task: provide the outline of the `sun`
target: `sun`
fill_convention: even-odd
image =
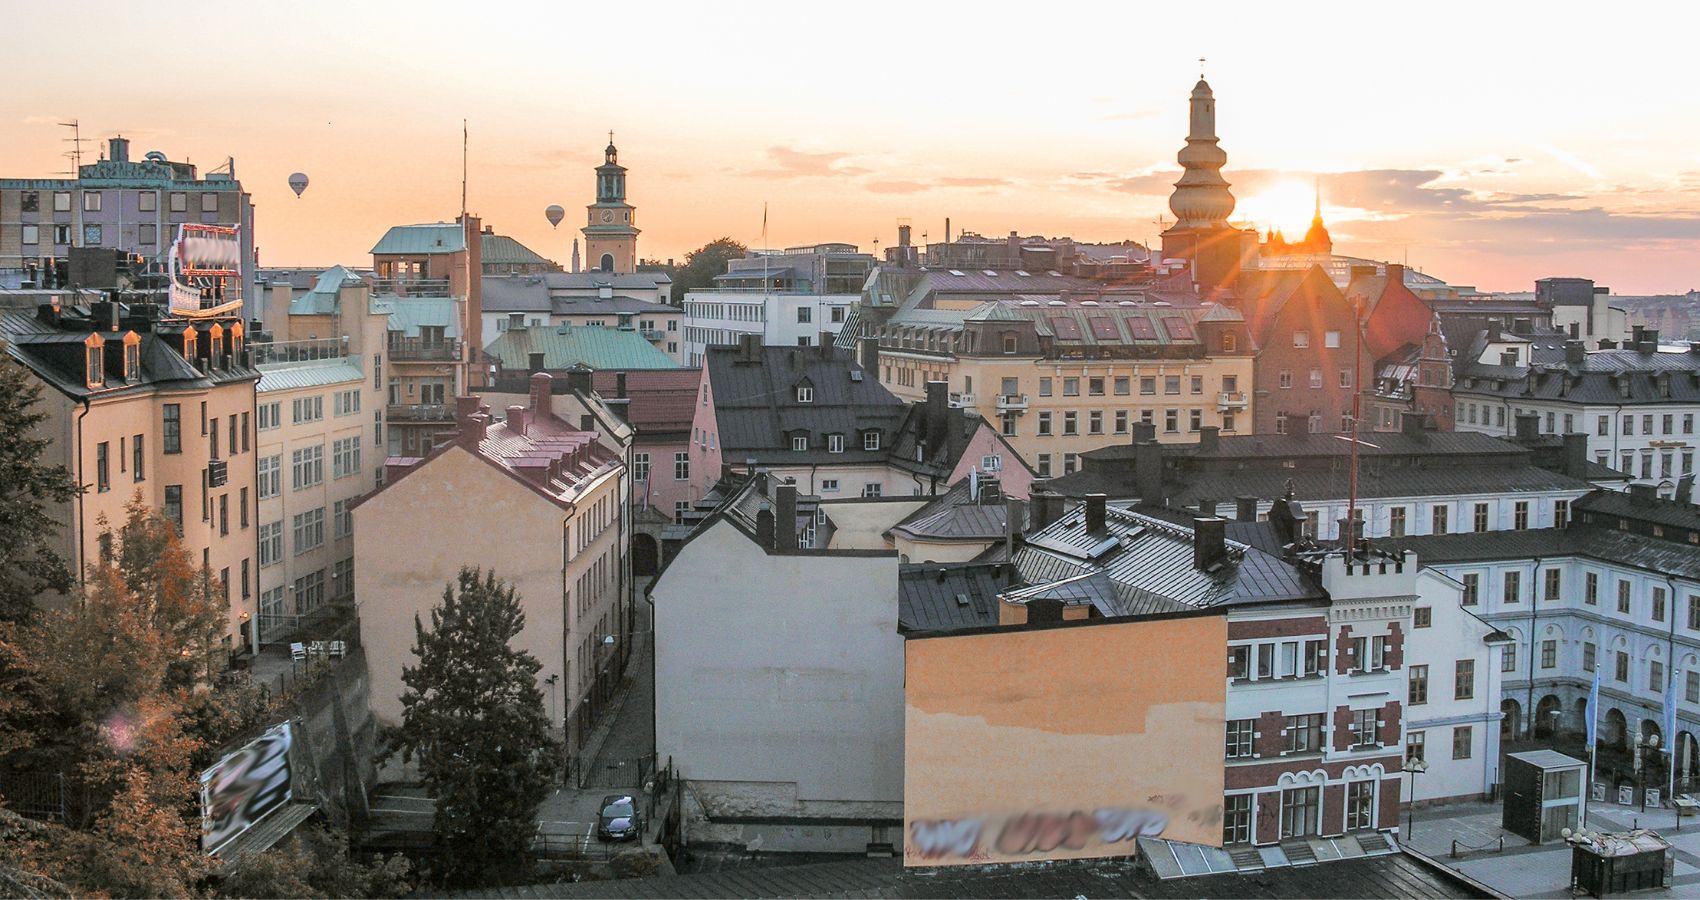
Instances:
[[[1290,240],[1297,240],[1303,236],[1314,214],[1316,199],[1315,187],[1298,181],[1286,180],[1274,184],[1246,198],[1239,204],[1236,217],[1248,222],[1261,231],[1273,229],[1280,231]]]

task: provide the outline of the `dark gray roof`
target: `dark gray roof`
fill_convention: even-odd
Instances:
[[[1277,460],[1315,458],[1347,458],[1351,452],[1351,442],[1343,434],[1257,434],[1219,436],[1215,449],[1204,449],[1198,444],[1164,445],[1164,455],[1180,455],[1199,459],[1228,460]],[[1511,456],[1527,453],[1526,449],[1508,441],[1478,432],[1427,431],[1418,437],[1399,432],[1372,432],[1359,435],[1358,455],[1363,461],[1378,456],[1454,456],[1458,457]],[[1092,459],[1131,458],[1134,454],[1134,444],[1121,443],[1089,451],[1082,456]]]
[[[1700,547],[1610,528],[1573,524],[1569,528],[1435,535],[1376,541],[1376,546],[1386,549],[1414,551],[1422,565],[1532,559],[1583,558],[1632,567],[1688,579],[1700,579]]]
[[[623,295],[615,295],[609,298],[574,296],[556,296],[551,300],[553,312],[558,315],[633,314],[679,313],[680,309],[668,305]]]
[[[118,395],[149,390],[192,390],[235,381],[258,381],[259,370],[237,363],[226,369],[210,369],[205,375],[157,334],[137,322],[134,330],[128,320],[118,332],[102,332],[106,342],[104,386],[93,388],[87,386],[83,343],[92,331],[87,327],[78,328],[70,324],[58,327],[40,320],[35,314],[18,311],[0,311],[0,350],[27,367],[44,382],[64,394],[78,398]],[[124,381],[122,350],[115,350],[126,332],[136,330],[140,339],[140,373],[134,381]],[[87,316],[87,309],[75,308],[65,310],[67,315]],[[174,330],[179,333],[185,329],[178,325]]]
[[[991,625],[998,624],[998,594],[1011,588],[1016,574],[1015,567],[1003,563],[986,565],[970,563],[941,565],[931,564],[904,565],[900,567],[899,600],[899,631],[908,633]]]
[[[1579,499],[1574,505],[1577,511],[1623,518],[1700,532],[1700,510],[1688,503],[1654,497],[1642,500],[1627,493],[1601,490]]]
[[[1005,534],[1008,507],[1006,503],[977,503],[971,498],[969,479],[964,479],[892,527],[891,531],[904,533],[915,538],[937,540],[1000,540]]]
[[[1170,898],[1229,897],[1268,900],[1297,897],[1414,898],[1466,898],[1494,896],[1436,865],[1426,863],[1401,852],[1259,871],[1250,875],[1235,872],[1162,880],[1128,859],[932,868],[905,867],[899,858],[879,858],[756,867],[721,868],[712,872],[630,880],[543,884],[475,890],[453,896],[522,900],[588,897],[629,898],[782,898],[1085,897]]]
[[[1581,404],[1643,404],[1700,402],[1700,352],[1644,352],[1628,349],[1588,351],[1580,364],[1565,364],[1562,349],[1555,355],[1551,351],[1532,354],[1534,365],[1509,366],[1475,363],[1460,365],[1454,392],[1530,400],[1561,400]]]

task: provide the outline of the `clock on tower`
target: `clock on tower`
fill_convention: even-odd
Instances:
[[[605,149],[605,163],[596,168],[596,202],[588,207],[587,225],[583,230],[586,241],[586,261],[591,269],[614,273],[629,273],[637,270],[636,240],[640,230],[634,226],[634,209],[626,200],[626,169],[617,163],[617,151],[610,131],[610,142]]]

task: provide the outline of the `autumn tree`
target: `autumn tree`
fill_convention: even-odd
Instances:
[[[492,574],[462,567],[455,582],[446,586],[440,604],[431,610],[429,629],[415,616],[417,664],[403,668],[402,724],[388,734],[388,747],[407,763],[417,758],[421,780],[435,803],[434,829],[441,849],[442,868],[435,875],[450,883],[470,884],[490,876],[523,871],[528,866],[538,810],[563,759],[558,742],[553,738],[536,677],[542,665],[529,653],[512,648],[510,641],[524,629],[525,617],[513,588]]]
[[[49,516],[48,506],[69,502],[79,491],[70,471],[62,466],[45,465],[41,462],[51,441],[34,433],[37,427],[47,416],[36,408],[42,391],[36,379],[22,366],[0,352],[0,621],[26,619],[34,612],[36,597],[48,591],[69,592],[72,578],[64,562],[48,543],[64,526]]]
[[[216,895],[231,898],[389,898],[405,896],[412,891],[412,869],[406,858],[399,855],[365,862],[351,855],[345,834],[320,826],[299,828],[288,840],[217,873]]]

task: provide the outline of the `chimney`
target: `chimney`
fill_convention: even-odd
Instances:
[[[1242,522],[1255,522],[1257,518],[1258,497],[1243,495],[1236,498],[1236,520]]]
[[[1039,482],[1043,480],[1035,480],[1030,489],[1030,499],[1034,506],[1032,528],[1036,531],[1041,530],[1056,521],[1062,514],[1063,498]]]
[[[1630,344],[1637,347],[1642,343],[1644,335],[1644,327],[1641,325],[1633,325]]]
[[[1217,500],[1209,498],[1201,498],[1198,502],[1198,506],[1200,515],[1206,517],[1212,517],[1216,515],[1217,507]]]
[[[616,383],[615,392],[616,398],[623,399],[627,398],[627,373],[623,372],[617,372],[615,379]]]
[[[520,436],[527,435],[526,410],[524,406],[511,405],[506,408],[506,424],[509,431]]]
[[[945,223],[945,243],[948,245],[951,241],[951,219],[946,216]]]
[[[1588,436],[1584,433],[1567,433],[1562,436],[1563,461],[1562,470],[1564,474],[1584,480],[1587,475],[1587,464]]]
[[[1006,498],[1005,507],[1006,511],[1005,548],[1006,557],[1013,558],[1018,546],[1022,540],[1026,511],[1024,502],[1017,498]]]
[[[456,397],[454,402],[455,410],[455,421],[460,422],[477,413],[479,408],[479,397],[466,395]]]
[[[1219,427],[1212,425],[1200,427],[1199,436],[1198,451],[1202,453],[1215,452],[1219,447]]]
[[[859,345],[860,356],[859,363],[862,369],[875,381],[879,381],[879,361],[880,355],[878,339],[871,337],[860,338]]]
[[[1634,505],[1647,506],[1653,505],[1656,497],[1656,486],[1649,484],[1630,484],[1627,491]]]
[[[1208,516],[1195,518],[1193,522],[1193,560],[1195,568],[1200,571],[1209,572],[1222,561],[1226,554],[1225,539],[1225,520],[1218,517]]]
[[[1564,347],[1566,364],[1570,366],[1581,366],[1585,361],[1586,351],[1584,342],[1577,340],[1567,340]]]
[[[566,373],[569,391],[577,393],[588,394],[592,392],[592,370],[581,365],[568,369]]]
[[[822,330],[819,334],[819,354],[824,359],[832,359],[834,355],[836,335],[834,333]]]
[[[911,226],[906,224],[898,225],[898,246],[907,248],[911,245]]]
[[[1527,413],[1516,413],[1515,418],[1515,439],[1519,442],[1528,442],[1536,440],[1539,434],[1539,418],[1538,414],[1531,412]]]
[[[1135,445],[1156,440],[1156,427],[1154,423],[1141,420],[1133,424],[1131,431],[1131,442]]]
[[[1363,542],[1364,519],[1349,519],[1342,517],[1338,522],[1338,532],[1341,537],[1341,546],[1354,551]]]
[[[1295,499],[1287,498],[1278,498],[1273,502],[1267,519],[1275,529],[1280,543],[1284,546],[1297,543],[1303,535],[1303,522],[1307,517],[1302,508]]]
[[[760,361],[762,354],[762,334],[739,334],[738,357],[745,361]]]
[[[1653,328],[1643,328],[1640,340],[1637,345],[1637,351],[1641,353],[1656,353],[1658,349],[1659,331]]]
[[[1598,348],[1602,350],[1611,350],[1618,349],[1618,344],[1615,340],[1607,339],[1600,339],[1598,343]]]
[[[770,550],[774,548],[775,532],[775,520],[774,513],[769,509],[764,507],[756,513],[756,542],[765,550]]]
[[[1094,493],[1085,495],[1085,526],[1088,534],[1099,534],[1106,531],[1106,516],[1107,496],[1102,493]]]
[[[1401,430],[1404,435],[1416,440],[1425,440],[1427,435],[1428,416],[1422,412],[1407,411],[1402,414],[1401,421]]]
[[[109,151],[108,156],[111,161],[121,163],[129,161],[128,152],[129,140],[121,136],[116,136],[109,139]]]
[[[1691,474],[1679,477],[1673,496],[1676,501],[1686,505],[1693,505],[1693,491],[1695,476]]]
[[[774,539],[773,548],[777,551],[793,551],[797,549],[797,487],[788,483],[777,486],[775,499],[774,522]]]
[[[1008,264],[1012,266],[1018,266],[1021,264],[1020,253],[1020,239],[1017,231],[1011,229],[1007,241],[1007,252],[1009,257]]]
[[[536,372],[528,378],[529,392],[529,406],[533,414],[533,420],[540,416],[548,414],[552,411],[551,401],[552,385],[552,376],[545,372]]]
[[[949,382],[937,381],[928,381],[926,385],[926,395],[924,415],[924,434],[929,443],[943,435],[948,408]]]
[[[1360,279],[1373,277],[1376,273],[1376,267],[1373,265],[1352,265],[1350,268],[1350,281],[1356,281]]]
[[[461,424],[456,436],[457,442],[470,452],[477,453],[481,442],[485,438],[488,421],[488,417],[482,413],[476,412],[460,420]]]
[[[1157,506],[1163,505],[1163,466],[1161,446],[1157,441],[1145,441],[1136,445],[1135,452],[1136,482],[1141,503]]]
[[[1404,265],[1388,263],[1385,267],[1386,280],[1389,285],[1397,284],[1402,285],[1404,277]]]

